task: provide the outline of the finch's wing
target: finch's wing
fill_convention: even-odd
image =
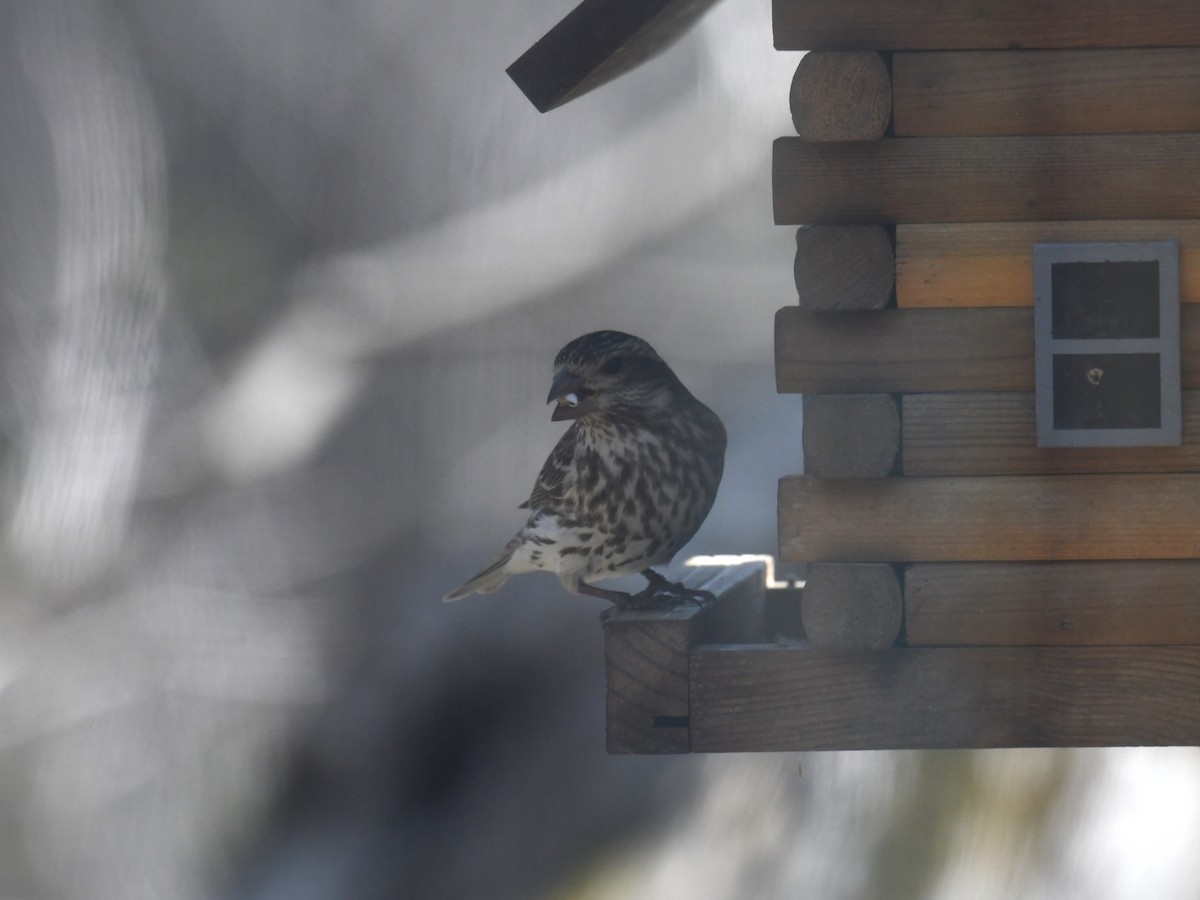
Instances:
[[[561,507],[567,488],[567,483],[574,467],[574,459],[577,440],[577,428],[573,425],[563,435],[545,462],[529,498],[520,508],[541,509],[553,510]]]

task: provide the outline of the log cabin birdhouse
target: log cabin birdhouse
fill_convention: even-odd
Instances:
[[[775,223],[797,227],[797,297],[774,320],[777,389],[804,394],[804,472],[780,481],[778,499],[780,557],[810,567],[803,590],[765,586],[760,567],[744,566],[701,574],[721,598],[714,608],[612,614],[606,618],[610,751],[619,752],[1200,744],[1200,307],[1200,4],[1190,0],[1114,4],[1108,0],[772,0],[776,48],[805,51],[789,92],[797,132],[774,145],[773,188]]]

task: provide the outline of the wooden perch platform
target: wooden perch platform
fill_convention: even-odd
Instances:
[[[955,630],[976,646],[894,647],[879,650],[820,647],[801,635],[772,633],[772,608],[805,603],[805,590],[766,588],[761,564],[698,572],[692,584],[716,592],[718,604],[702,609],[692,604],[664,611],[609,612],[604,615],[608,685],[608,749],[614,753],[660,753],[912,748],[951,748],[1140,745],[1188,745],[1200,743],[1200,645],[1145,646],[1128,641],[1156,636],[1158,629],[1137,626],[1139,614],[1164,622],[1171,602],[1181,603],[1200,586],[1200,569],[1194,564],[1129,571],[1164,589],[1159,608],[1119,591],[1136,586],[1127,579],[1104,591],[1106,572],[1098,569],[1081,583],[1101,590],[1101,603],[1089,614],[1082,590],[1067,594],[1056,610],[1053,595],[1034,618],[1060,617],[1048,631],[1061,631],[1063,609],[1071,608],[1081,638],[1072,645],[985,646],[987,635],[997,633],[997,615],[971,619],[969,600],[955,610],[935,610],[934,596],[954,593],[955,572],[926,566],[922,629]],[[1053,594],[1053,572],[1021,576],[1016,581]],[[1181,635],[1200,644],[1200,614],[1187,614]],[[1128,640],[1088,644],[1087,637],[1107,641],[1115,626]],[[1018,607],[1010,603],[1007,629],[1011,635]],[[867,618],[860,623],[869,630],[878,624]],[[998,574],[994,590],[1003,593]]]

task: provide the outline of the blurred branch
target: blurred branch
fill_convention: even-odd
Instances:
[[[66,589],[104,571],[121,548],[141,456],[158,354],[157,327],[165,293],[161,264],[165,220],[163,201],[164,167],[160,132],[148,95],[126,42],[92,3],[47,2],[28,7],[19,38],[23,68],[49,134],[57,200],[57,244],[53,248],[55,285],[44,314],[25,317],[28,370],[13,381],[28,395],[20,405],[27,413],[24,453],[16,475],[16,500],[10,523],[12,548],[35,578]]]

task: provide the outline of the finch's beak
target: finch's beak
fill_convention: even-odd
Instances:
[[[595,410],[595,404],[589,394],[583,391],[583,381],[575,374],[565,369],[561,369],[555,374],[546,403],[558,402],[552,414],[552,421],[573,420]]]

